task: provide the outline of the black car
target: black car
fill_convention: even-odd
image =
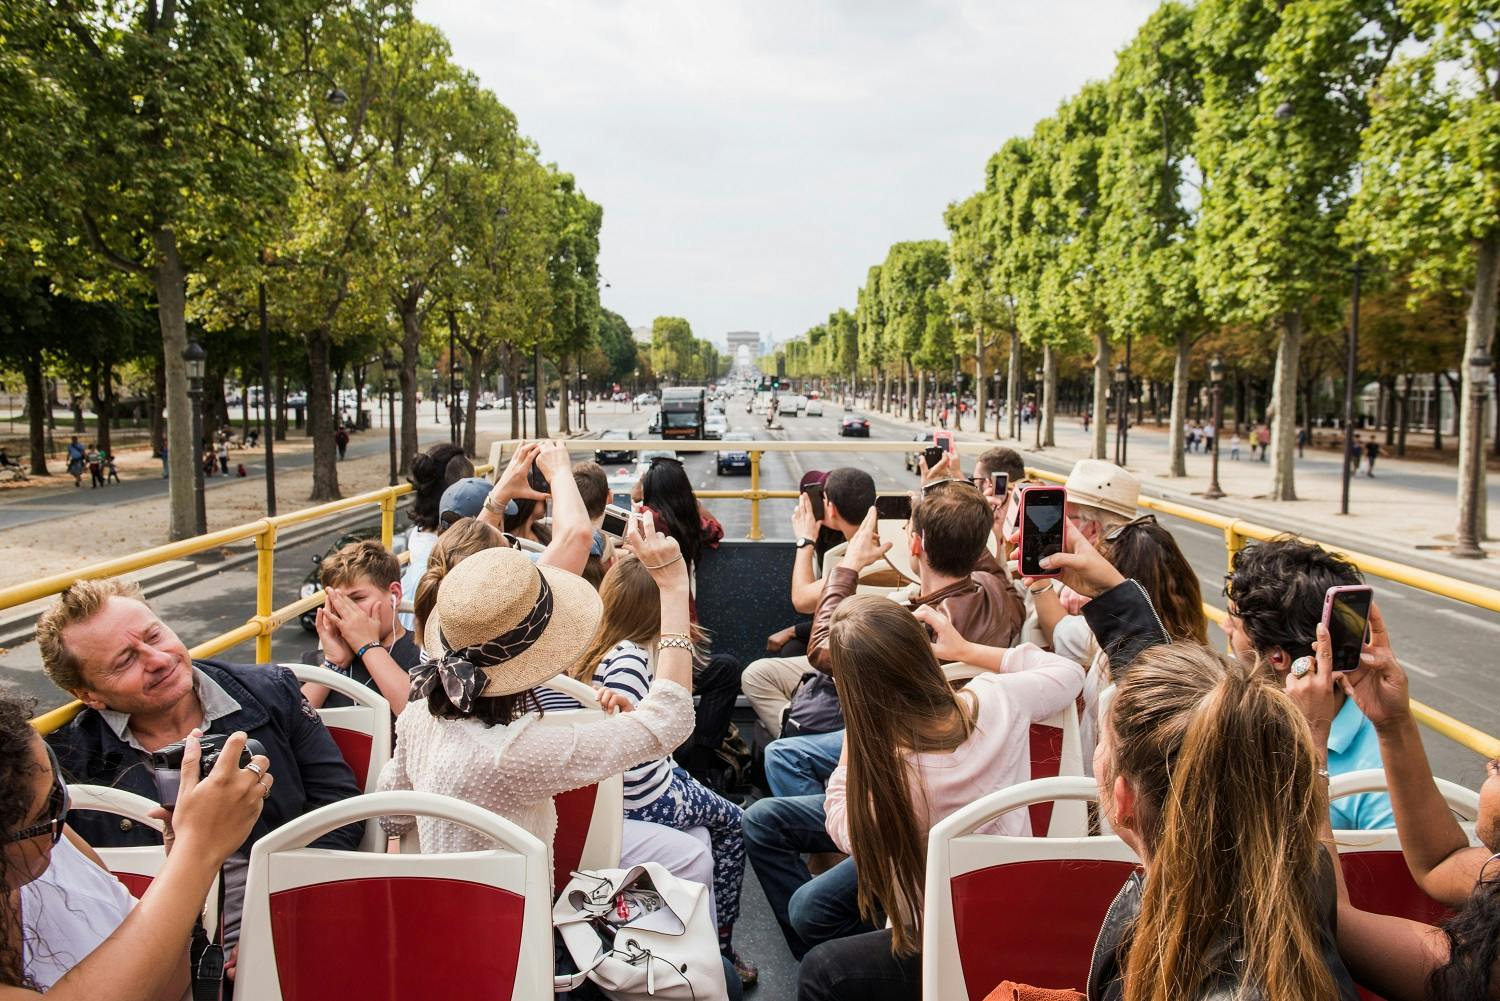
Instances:
[[[359,529],[343,534],[322,554],[314,554],[312,558],[313,568],[307,575],[299,590],[299,598],[310,597],[321,589],[320,570],[322,560],[347,545],[369,539],[380,540],[380,531],[378,527]],[[316,608],[305,612],[298,618],[303,629],[310,633],[316,632]],[[393,536],[392,550],[397,556],[406,551],[406,532],[395,532]]]
[[[921,448],[933,442],[934,436],[932,430],[924,430],[915,434],[913,441],[918,444],[918,450],[905,455],[905,465],[908,471],[915,472],[919,471],[918,460],[921,455]]]
[[[851,436],[870,437],[870,424],[868,419],[852,414],[847,414],[841,419],[840,436],[844,437]]]
[[[602,445],[594,451],[595,461],[601,465],[619,463],[627,463],[634,462],[636,458],[636,452],[632,449],[605,443],[610,442],[633,440],[633,434],[627,430],[611,429],[601,432],[599,439]]]

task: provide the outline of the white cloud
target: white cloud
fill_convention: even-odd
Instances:
[[[1157,0],[947,0],[830,0],[823,2],[680,0],[545,0],[539,3],[419,0],[416,13],[446,31],[457,58],[516,112],[523,129],[605,209],[602,256],[605,304],[638,325],[664,314],[687,316],[697,334],[721,341],[727,329],[757,329],[784,338],[820,321],[838,306],[853,307],[855,290],[893,241],[943,236],[942,208],[982,186],[984,163],[1007,137],[1024,134],[1088,79],[1102,77]]]

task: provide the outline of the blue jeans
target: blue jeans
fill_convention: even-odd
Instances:
[[[844,729],[827,733],[786,737],[773,741],[765,751],[764,767],[768,786],[774,797],[820,796],[824,793],[828,779],[837,766],[844,743]]]
[[[791,951],[799,961],[813,946],[828,940],[874,929],[858,916],[857,877],[852,860],[846,860],[814,880],[803,861],[803,853],[837,851],[837,847],[825,830],[824,796],[775,797],[759,800],[745,811],[743,825],[746,852]]]

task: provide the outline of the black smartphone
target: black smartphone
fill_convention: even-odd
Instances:
[[[618,539],[623,539],[627,531],[630,512],[618,506],[612,504],[606,506],[601,527],[601,531]]]
[[[539,470],[534,461],[528,472],[528,484],[534,490],[541,493],[550,493],[550,485],[544,474]]]
[[[932,470],[944,458],[946,451],[942,446],[935,445],[924,448],[924,456],[927,470]]]
[[[822,483],[810,483],[801,491],[808,496],[814,518],[821,522],[825,518],[824,487]]]
[[[1020,502],[1021,541],[1019,562],[1021,574],[1027,577],[1057,577],[1061,571],[1044,569],[1039,563],[1043,558],[1062,551],[1064,545],[1066,488],[1054,486],[1033,486],[1022,490]]]
[[[911,495],[904,494],[881,495],[876,497],[875,504],[878,520],[908,520],[911,515]]]
[[[990,473],[993,488],[993,492],[996,497],[1004,496],[1008,488],[1008,474],[1003,472]]]
[[[1366,585],[1330,587],[1325,594],[1325,602],[1322,619],[1329,631],[1333,671],[1351,671],[1360,667],[1360,655],[1367,638],[1370,611],[1373,599],[1372,589]]]

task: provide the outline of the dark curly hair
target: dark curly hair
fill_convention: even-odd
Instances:
[[[1431,997],[1440,1001],[1461,1001],[1490,997],[1495,962],[1500,958],[1500,877],[1480,881],[1460,911],[1446,921],[1442,927],[1449,945],[1449,961],[1433,972],[1429,981]]]
[[[28,722],[34,708],[31,703],[7,695],[0,697],[0,831],[9,832],[19,829],[28,814],[32,800],[30,785],[36,770],[31,748],[36,733]],[[20,923],[20,911],[12,909],[10,892],[0,892],[0,985],[34,988],[26,974],[20,935],[12,936],[9,930]],[[4,854],[0,852],[0,886],[10,886],[14,881]]]
[[[414,495],[409,514],[410,522],[421,530],[436,532],[440,525],[440,503],[443,492],[455,481],[474,476],[474,467],[459,445],[443,441],[414,456],[409,480],[414,487]]]
[[[1248,546],[1234,555],[1223,593],[1234,605],[1234,611],[1257,652],[1263,654],[1278,647],[1291,658],[1310,656],[1328,587],[1357,585],[1363,582],[1360,572],[1344,557],[1287,535],[1265,542]]]

